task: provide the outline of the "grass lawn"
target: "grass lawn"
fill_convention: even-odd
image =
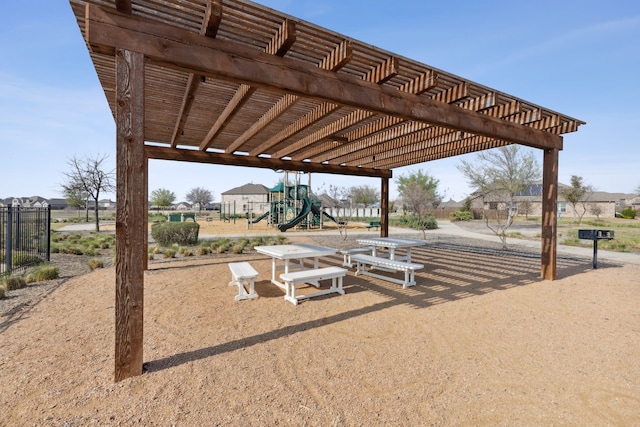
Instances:
[[[640,219],[609,218],[598,221],[591,219],[583,220],[580,224],[574,223],[572,217],[558,222],[558,242],[565,245],[574,246],[592,247],[592,241],[578,239],[578,229],[597,229],[614,230],[614,240],[605,240],[599,241],[598,245],[599,249],[623,252],[636,253],[640,254]],[[529,224],[534,223],[540,224],[540,218],[530,218],[526,220],[523,218],[518,218],[515,224],[521,223],[525,223]],[[516,234],[510,237],[518,237]]]

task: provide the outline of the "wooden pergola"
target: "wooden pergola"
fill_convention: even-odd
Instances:
[[[556,279],[556,207],[559,151],[563,148],[562,134],[576,131],[583,122],[404,57],[377,48],[246,0],[69,0],[116,122],[117,167],[115,381],[143,373],[143,296],[147,241],[148,159],[160,159],[381,178],[382,211],[381,236],[388,235],[389,181],[395,168],[517,143],[543,150],[543,207],[541,275],[547,281]]]

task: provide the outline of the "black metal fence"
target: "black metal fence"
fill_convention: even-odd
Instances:
[[[51,214],[50,207],[40,208],[0,207],[0,276],[8,275],[23,271],[33,265],[50,260],[50,232]]]

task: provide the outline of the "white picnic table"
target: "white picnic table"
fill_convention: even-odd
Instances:
[[[286,283],[279,281],[277,275],[278,271],[284,271],[284,274],[288,274],[292,270],[304,270],[304,259],[313,258],[313,269],[318,269],[319,263],[319,258],[333,255],[337,253],[337,249],[322,246],[306,244],[288,244],[286,245],[258,246],[254,247],[256,251],[272,258],[272,267],[271,282],[285,291],[285,299],[290,300],[296,304],[295,289],[291,289]],[[338,289],[334,284],[330,291],[323,291],[305,296],[305,298],[325,294],[329,292],[334,292],[343,293],[341,283]],[[318,280],[308,282],[319,288]],[[283,264],[278,265],[279,261]]]
[[[404,288],[415,285],[415,270],[424,268],[422,264],[413,263],[411,259],[411,248],[426,245],[426,241],[422,240],[403,238],[379,237],[358,238],[356,243],[372,248],[371,255],[362,255],[358,254],[351,256],[351,260],[356,261],[357,270],[355,275],[366,275],[397,283],[402,284]],[[394,273],[400,270],[404,272],[404,280],[394,278],[387,276],[374,273],[367,269],[368,264],[371,268]],[[407,253],[403,256],[398,256],[396,249],[405,249]],[[386,249],[388,252],[379,253],[381,249]]]
[[[373,247],[372,256],[380,256],[379,250],[384,248],[388,249],[388,256],[390,260],[404,261],[411,262],[411,249],[414,247],[427,245],[425,240],[403,238],[383,237],[368,237],[366,238],[360,238],[356,240],[358,244],[365,246],[369,246]],[[399,256],[395,253],[397,249],[406,249],[406,254],[403,256]]]

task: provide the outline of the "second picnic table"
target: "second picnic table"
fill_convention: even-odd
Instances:
[[[426,241],[415,239],[402,238],[382,237],[368,237],[366,238],[361,238],[357,239],[357,243],[364,246],[370,246],[373,248],[372,252],[372,256],[380,256],[379,250],[384,248],[388,249],[388,255],[390,260],[394,260],[411,262],[411,251],[412,247],[422,246],[426,245]],[[395,250],[401,248],[406,249],[406,254],[403,256],[398,256]]]
[[[271,283],[285,290],[285,299],[297,304],[297,300],[304,297],[307,298],[313,296],[323,295],[328,293],[335,292],[343,294],[341,278],[339,287],[332,286],[331,289],[298,297],[295,296],[295,289],[291,289],[284,283],[278,280],[277,272],[283,270],[284,274],[288,274],[291,270],[304,270],[304,260],[308,258],[313,258],[313,269],[318,269],[319,263],[319,258],[337,254],[337,249],[322,246],[306,244],[288,244],[286,245],[256,246],[254,249],[258,252],[271,257],[272,261]],[[284,265],[278,265],[278,261],[282,261]],[[318,287],[317,283],[310,283]]]

